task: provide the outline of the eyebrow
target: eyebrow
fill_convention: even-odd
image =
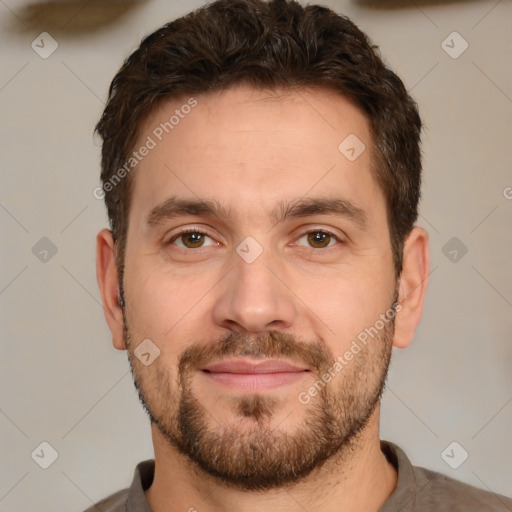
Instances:
[[[359,229],[364,230],[368,229],[368,217],[366,211],[345,199],[333,197],[301,198],[281,201],[271,213],[269,218],[276,224],[282,222],[287,219],[304,217],[323,214],[331,214],[346,218],[353,222]],[[171,197],[152,209],[147,218],[147,225],[155,226],[165,221],[182,216],[201,216],[229,220],[231,209],[226,208],[217,201],[210,199],[187,199],[175,197]]]

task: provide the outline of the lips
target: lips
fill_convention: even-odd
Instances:
[[[269,359],[262,361],[253,361],[246,359],[235,359],[214,363],[202,368],[203,375],[207,377],[208,381],[222,386],[226,389],[241,391],[257,392],[275,389],[279,387],[292,384],[303,378],[310,371],[306,368],[298,366],[286,361]]]
[[[279,373],[293,373],[307,371],[307,368],[299,367],[288,362],[280,360],[267,360],[259,362],[253,362],[241,359],[237,360],[223,361],[209,365],[202,370],[204,371],[214,373],[256,374]]]

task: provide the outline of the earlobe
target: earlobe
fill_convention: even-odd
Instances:
[[[414,227],[406,239],[404,249],[402,270],[399,283],[399,311],[396,316],[394,341],[393,345],[398,348],[406,348],[411,343],[421,318],[428,281],[430,264],[428,248],[428,233],[424,228]]]
[[[126,349],[123,330],[123,318],[122,307],[120,299],[119,277],[115,260],[115,246],[111,231],[103,228],[97,235],[96,260],[96,268],[97,280],[101,295],[105,317],[112,334],[112,342],[115,348],[122,350]]]

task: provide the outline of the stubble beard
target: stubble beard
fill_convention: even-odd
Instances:
[[[304,343],[278,331],[271,331],[257,338],[249,338],[234,332],[210,345],[192,345],[180,355],[176,378],[156,360],[150,365],[151,373],[142,378],[140,373],[147,372],[134,358],[128,321],[123,310],[125,336],[134,383],[143,407],[170,447],[194,462],[197,468],[227,486],[245,491],[261,491],[297,483],[334,457],[342,462],[358,450],[358,441],[382,396],[389,366],[394,330],[394,318],[357,354],[351,362],[306,405],[302,405],[304,421],[292,432],[280,430],[278,425],[270,427],[276,411],[280,409],[280,418],[286,419],[286,413],[282,413],[282,401],[271,394],[237,395],[233,397],[234,421],[221,423],[216,420],[214,407],[208,409],[193,395],[191,379],[201,363],[228,356],[259,356],[294,359],[313,366],[315,381],[333,366],[334,358],[323,343]],[[291,408],[296,408],[298,401],[294,396]]]

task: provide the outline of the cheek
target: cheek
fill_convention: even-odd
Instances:
[[[131,332],[142,340],[148,338],[158,345],[163,359],[176,360],[183,351],[192,343],[201,342],[201,331],[207,327],[198,318],[204,318],[207,301],[203,301],[205,293],[214,285],[205,275],[185,276],[162,271],[161,269],[147,268],[138,265],[136,272],[127,275],[125,290],[126,291],[127,313],[129,319]]]
[[[165,339],[171,335],[173,326],[179,317],[185,314],[183,301],[179,299],[180,295],[179,291],[170,286],[169,281],[159,275],[137,266],[136,271],[130,272],[128,265],[125,277],[126,312],[131,333],[141,339],[149,338],[161,347]]]
[[[373,326],[383,313],[387,311],[391,304],[390,294],[391,290],[389,283],[383,281],[382,276],[387,275],[389,270],[378,272],[380,266],[376,265],[365,270],[353,268],[334,273],[306,281],[302,286],[302,292],[297,293],[301,297],[307,297],[306,304],[314,313],[321,329],[332,352],[338,354],[344,351],[357,336],[367,328]]]
[[[311,307],[328,329],[327,336],[332,337],[337,348],[341,350],[350,341],[350,337],[359,330],[366,321],[371,303],[369,295],[365,289],[358,283],[333,277],[328,280],[329,287],[323,290],[315,288],[311,296]],[[336,347],[330,347],[333,351]]]

